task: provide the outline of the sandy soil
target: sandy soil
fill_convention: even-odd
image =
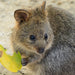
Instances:
[[[41,5],[43,0],[0,0],[0,44],[4,46],[7,50],[7,53],[11,55],[13,54],[12,47],[11,49],[12,45],[11,47],[10,37],[11,31],[15,24],[14,16],[12,15],[14,15],[14,11],[17,9],[26,8],[31,8],[32,6],[32,8],[38,5]],[[47,5],[48,5],[52,4],[65,9],[70,12],[74,14],[75,16],[74,12],[75,14],[75,0],[45,0],[47,1]],[[19,72],[17,73],[12,73],[7,70],[0,64],[0,75],[14,75],[12,74],[17,75],[22,75],[24,74]]]

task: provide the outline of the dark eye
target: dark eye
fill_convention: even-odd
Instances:
[[[48,35],[46,33],[44,36],[45,41],[46,40],[48,39]]]
[[[30,40],[34,41],[36,39],[34,35],[30,35]]]

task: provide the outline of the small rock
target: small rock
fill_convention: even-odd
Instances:
[[[75,2],[73,1],[69,2],[72,4]]]
[[[57,5],[61,5],[62,3],[63,2],[58,2]]]

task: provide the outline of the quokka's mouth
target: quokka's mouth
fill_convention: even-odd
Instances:
[[[44,50],[44,48],[39,48],[38,47],[37,52],[41,54],[44,53],[45,48]]]

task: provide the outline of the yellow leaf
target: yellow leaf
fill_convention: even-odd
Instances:
[[[7,54],[6,53],[6,49],[4,49],[0,44],[0,63],[7,69],[12,72],[18,72],[18,69],[19,71],[22,67],[21,60],[21,56],[19,52],[18,53],[14,53],[13,56],[11,56]]]

